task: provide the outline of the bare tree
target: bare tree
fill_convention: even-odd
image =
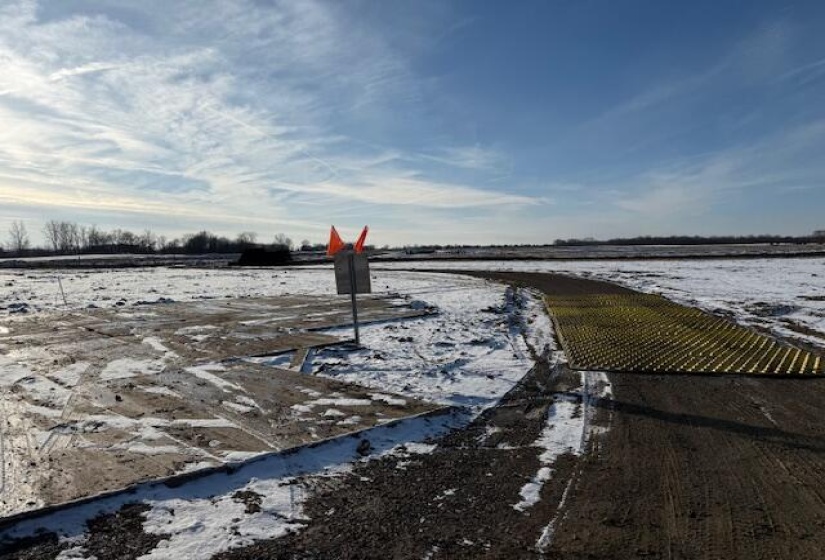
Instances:
[[[139,238],[139,245],[142,252],[154,252],[157,242],[157,237],[151,229],[146,229],[143,233]]]
[[[106,245],[111,243],[111,237],[105,231],[98,229],[97,225],[92,225],[87,230],[86,234],[87,248],[94,249],[99,249]]]
[[[284,247],[291,249],[292,247],[292,241],[289,237],[282,233],[275,234],[275,236],[273,245]]]
[[[9,230],[9,250],[16,253],[20,254],[29,249],[30,243],[27,231],[25,225],[22,221],[13,221]]]
[[[122,230],[118,229],[117,231],[118,245],[129,246],[134,246],[138,244],[138,239],[136,235],[132,232],[127,230]]]
[[[66,253],[76,252],[78,250],[80,243],[80,228],[76,223],[72,222],[63,221],[61,222],[57,222],[58,236],[58,247],[61,252]]]
[[[81,225],[78,229],[78,249],[83,250],[88,250],[89,246],[89,236],[90,228]]]
[[[242,232],[238,235],[236,240],[237,244],[243,248],[247,248],[255,244],[257,237],[257,233],[248,231]]]
[[[55,220],[50,220],[44,225],[43,232],[48,244],[50,245],[55,252],[60,251],[60,243],[61,237],[60,232],[61,228],[59,222]]]

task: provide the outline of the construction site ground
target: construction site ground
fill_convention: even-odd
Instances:
[[[283,296],[275,298],[254,298],[140,305],[124,309],[98,309],[34,316],[13,323],[0,338],[3,366],[0,430],[2,456],[0,514],[9,516],[121,489],[140,482],[208,469],[344,434],[404,417],[432,411],[436,406],[321,377],[301,374],[304,357],[315,348],[345,343],[351,330],[342,337],[317,331],[351,322],[348,300],[325,297]],[[363,322],[395,320],[423,314],[385,298],[375,297],[361,300]],[[283,355],[277,367],[248,360],[249,356]]]
[[[334,478],[310,479],[311,494],[304,506],[309,521],[298,531],[219,554],[218,558],[247,559],[274,558],[526,558],[619,559],[654,558],[685,559],[820,559],[825,548],[825,423],[821,422],[825,399],[825,379],[806,379],[610,373],[611,395],[599,398],[597,387],[581,384],[582,375],[539,355],[534,368],[504,398],[465,427],[439,438],[433,452],[409,458],[393,454],[356,464],[350,472]],[[593,425],[583,453],[558,456],[534,506],[523,512],[512,506],[522,487],[542,466],[535,445],[551,406],[561,402],[574,402]],[[90,521],[86,550],[99,560],[136,558],[153,549],[164,536],[144,533],[141,520],[146,506],[139,502]],[[512,273],[473,273],[479,276],[533,288],[548,294],[585,293],[594,289],[593,281],[548,274]],[[48,534],[15,543],[0,558],[55,558],[66,546]],[[623,289],[600,283],[599,290]]]

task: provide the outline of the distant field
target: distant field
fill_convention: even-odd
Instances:
[[[426,251],[377,250],[371,253],[371,259],[375,262],[418,261],[517,260],[594,260],[739,258],[825,256],[825,244],[746,244],[742,245],[684,245],[537,247],[496,247]],[[13,258],[0,258],[0,268],[122,268],[160,266],[226,266],[238,260],[240,254],[166,255],[126,254],[105,255],[70,255],[43,257]],[[301,265],[319,264],[327,261],[316,253],[293,253],[293,264]]]

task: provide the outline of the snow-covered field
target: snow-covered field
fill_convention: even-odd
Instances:
[[[430,317],[363,326],[363,351],[345,353],[329,349],[310,356],[304,370],[399,394],[463,407],[463,412],[433,419],[412,418],[395,427],[383,426],[368,432],[373,451],[364,459],[356,453],[357,439],[339,439],[286,456],[270,457],[227,476],[209,477],[178,489],[150,485],[134,496],[110,498],[17,526],[8,536],[31,534],[39,528],[54,531],[77,546],[62,558],[83,558],[84,522],[98,513],[114,511],[124,503],[139,498],[149,505],[143,530],[170,535],[147,558],[199,557],[301,528],[304,477],[333,476],[349,470],[355,462],[390,453],[427,453],[433,447],[417,443],[461,426],[508,391],[532,366],[531,350],[541,351],[549,344],[556,360],[561,355],[552,345],[552,327],[537,297],[529,292],[507,293],[502,286],[471,278],[394,270],[414,267],[566,272],[616,281],[624,285],[716,311],[725,310],[743,322],[801,336],[790,324],[810,329],[809,341],[825,345],[813,332],[825,333],[825,259],[779,259],[775,260],[590,262],[517,262],[401,263],[373,268],[373,290],[435,307],[440,313]],[[145,302],[213,298],[335,293],[333,274],[328,268],[265,270],[205,270],[160,268],[86,272],[8,271],[0,272],[0,333],[25,316],[96,307],[124,308]],[[542,467],[512,500],[513,507],[528,514],[551,475],[553,460],[564,452],[580,453],[591,431],[588,413],[576,416],[573,404],[562,400],[551,406],[545,429],[535,443]],[[602,373],[583,374],[583,385],[599,385],[598,396],[609,396],[610,389]],[[237,496],[247,491],[261,496],[260,511],[249,514]],[[537,545],[540,549],[552,538],[555,520],[547,526]]]
[[[114,511],[126,502],[138,498],[150,505],[143,530],[170,535],[146,558],[203,557],[267,536],[271,537],[301,527],[303,492],[299,477],[330,476],[348,471],[354,463],[387,453],[428,453],[433,447],[418,443],[465,424],[483,409],[494,404],[522,378],[533,365],[533,354],[552,346],[552,326],[537,295],[524,291],[513,292],[498,284],[467,277],[413,272],[375,271],[372,283],[374,291],[435,308],[439,313],[427,317],[364,325],[361,332],[364,349],[354,352],[330,349],[308,356],[303,370],[397,394],[460,407],[460,412],[441,417],[407,419],[398,426],[375,427],[367,434],[373,448],[366,459],[355,452],[359,440],[345,437],[283,457],[271,457],[240,470],[228,478],[221,474],[184,487],[183,492],[151,485],[132,496],[108,498],[36,521],[21,523],[4,537],[23,536],[43,527],[78,545],[63,557],[82,558],[85,521],[99,513]],[[38,271],[0,272],[0,329],[14,329],[14,323],[33,314],[44,316],[65,311],[107,306],[128,312],[131,306],[160,301],[190,301],[207,298],[275,296],[290,294],[334,294],[334,276],[329,268],[276,270],[214,270],[159,268],[59,273]],[[574,407],[562,402],[552,408],[544,435],[535,444],[542,456],[542,472],[513,502],[526,501],[520,508],[525,511],[551,473],[550,464],[560,453],[579,452],[588,427],[586,415],[574,415]],[[239,492],[261,495],[260,511],[245,515],[244,506],[237,498]],[[273,361],[283,366],[284,356]]]
[[[501,285],[465,277],[388,271],[372,274],[373,293],[390,295],[439,310],[435,316],[361,327],[364,350],[355,353],[328,350],[309,357],[307,369],[344,380],[445,404],[482,406],[496,402],[533,364],[522,330],[536,328],[540,346],[550,341],[549,326],[541,301],[527,293],[514,302]],[[0,328],[7,330],[14,322],[32,314],[100,307],[118,308],[125,314],[131,306],[160,301],[188,301],[211,298],[275,296],[291,294],[328,295],[334,298],[335,289],[333,273],[327,268],[216,270],[156,268],[65,273],[41,272],[0,272]],[[329,332],[347,334],[348,328]]]
[[[598,279],[609,280],[643,292],[660,294],[677,302],[696,306],[712,312],[726,312],[743,324],[768,328],[780,335],[802,338],[813,344],[825,347],[825,258],[784,258],[778,259],[591,261],[481,261],[381,264],[382,268],[418,268],[570,273]],[[809,329],[817,333],[805,333]]]

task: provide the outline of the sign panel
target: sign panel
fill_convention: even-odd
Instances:
[[[371,285],[368,259],[366,254],[355,254],[350,250],[346,250],[335,253],[334,264],[337,292],[340,295],[353,293],[351,282],[351,266],[353,270],[352,275],[356,288],[355,293],[360,294],[367,294],[371,293]]]

